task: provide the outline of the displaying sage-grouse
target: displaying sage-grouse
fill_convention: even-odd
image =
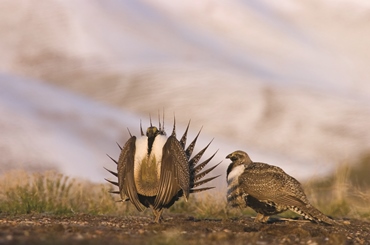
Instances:
[[[227,200],[230,205],[234,207],[245,207],[249,206],[258,213],[254,221],[265,222],[268,220],[270,215],[277,214],[287,210],[290,210],[303,216],[307,219],[318,222],[323,222],[331,225],[335,224],[335,221],[326,216],[310,204],[304,192],[300,183],[294,178],[284,172],[281,168],[264,163],[257,162],[253,162],[248,155],[248,154],[242,151],[236,151],[226,156],[233,162],[228,166],[227,173],[227,181],[228,185]]]
[[[208,190],[215,187],[196,188],[218,177],[216,176],[200,180],[219,165],[218,164],[202,172],[201,171],[210,161],[216,153],[202,163],[197,164],[211,142],[197,154],[190,159],[200,132],[190,144],[187,148],[185,148],[190,121],[180,141],[176,138],[175,127],[175,120],[172,133],[167,139],[164,129],[159,120],[159,129],[151,124],[145,135],[140,124],[141,137],[132,136],[130,132],[130,138],[125,144],[123,148],[119,146],[121,150],[118,162],[111,158],[117,165],[117,173],[106,169],[118,178],[118,182],[107,180],[109,182],[119,187],[119,191],[114,191],[111,193],[120,194],[122,201],[129,201],[140,211],[150,207],[155,215],[155,222],[159,222],[163,209],[171,207],[179,198],[183,196],[187,202],[190,193],[194,193]]]

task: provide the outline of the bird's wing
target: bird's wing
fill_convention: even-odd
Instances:
[[[241,187],[243,192],[248,194],[261,201],[268,201],[273,202],[279,204],[290,206],[298,206],[305,205],[305,199],[306,197],[299,183],[295,179],[288,175],[280,169],[271,169],[263,171],[259,170],[250,170],[246,169],[244,173],[239,177],[239,183]]]
[[[163,148],[161,166],[160,180],[158,193],[155,199],[154,206],[156,208],[158,208],[171,202],[171,201],[178,193],[181,189],[186,199],[188,198],[190,189],[190,173],[189,166],[186,155],[180,142],[172,134],[167,140]]]
[[[118,173],[118,181],[121,198],[124,200],[128,198],[135,206],[139,211],[143,211],[145,208],[140,202],[138,197],[137,190],[135,185],[134,176],[134,159],[136,147],[135,145],[136,137],[132,136],[126,143],[122,149],[119,158],[117,167]]]

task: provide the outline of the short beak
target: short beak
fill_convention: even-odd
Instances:
[[[226,159],[231,159],[232,155],[232,152],[230,155],[229,153],[226,157]]]

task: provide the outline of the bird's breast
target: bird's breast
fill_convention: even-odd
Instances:
[[[144,136],[137,139],[136,143],[136,147],[134,169],[134,178],[136,187],[139,194],[146,196],[154,196],[157,194],[159,185],[161,169],[162,153],[162,148],[166,141],[166,137],[161,135],[157,135],[155,139],[152,146],[150,153],[148,151],[148,138]]]
[[[241,165],[234,167],[228,175],[227,178],[228,185],[232,184],[233,182],[237,182],[239,177],[244,171],[245,168],[244,165]]]
[[[232,206],[241,206],[245,204],[243,197],[244,194],[240,192],[239,183],[239,176],[243,173],[245,168],[244,165],[239,165],[241,166],[234,167],[230,172],[227,177],[228,188],[227,189],[227,199],[228,203]]]

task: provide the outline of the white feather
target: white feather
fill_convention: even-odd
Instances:
[[[235,181],[237,181],[239,176],[244,172],[245,167],[244,165],[240,165],[236,167],[232,169],[232,170],[229,174],[227,178],[227,181],[229,185]]]
[[[136,148],[134,164],[134,166],[139,166],[141,165],[141,161],[146,157],[147,157],[148,149],[148,139],[146,136],[142,136],[138,138],[137,139],[135,144]],[[134,168],[137,169],[139,168]]]
[[[150,157],[155,157],[156,161],[157,161],[158,177],[160,177],[161,168],[161,164],[162,158],[163,147],[167,140],[167,137],[163,135],[157,135],[155,138],[154,143],[153,141],[152,149]]]
[[[227,179],[228,186],[227,193],[227,202],[233,206],[241,206],[245,204],[244,199],[243,197],[239,195],[239,187],[238,189],[240,175],[244,172],[245,168],[245,166],[244,165],[240,165],[232,169],[232,171],[228,174]]]
[[[148,157],[148,137],[144,136],[137,138],[135,145],[136,147],[134,165],[134,176],[136,188],[138,193],[145,193],[145,195],[153,196],[157,194],[160,177],[162,156],[163,147],[166,142],[167,138],[161,135],[157,135],[154,140],[151,151]],[[143,178],[150,178],[147,175],[148,173],[146,168],[151,167],[154,162],[157,170],[156,173],[149,173],[157,177],[156,181],[151,178],[152,183],[148,184],[149,179],[144,180],[143,184],[140,180]]]

